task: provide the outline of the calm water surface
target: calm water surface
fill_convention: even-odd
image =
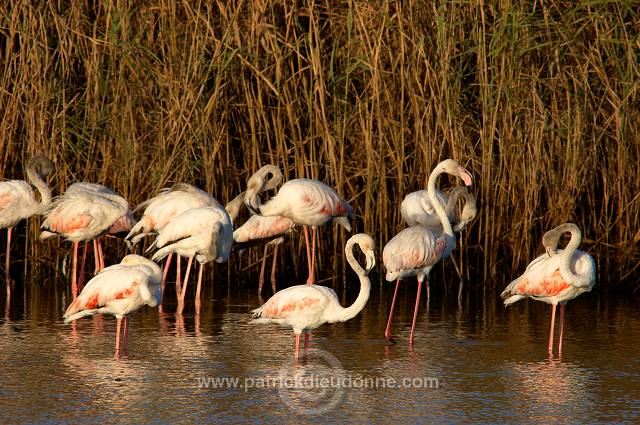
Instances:
[[[602,421],[640,423],[640,362],[637,350],[640,339],[640,307],[637,295],[594,292],[572,301],[567,308],[563,357],[546,354],[550,305],[524,300],[505,310],[495,289],[465,288],[462,304],[458,306],[453,288],[446,292],[434,280],[429,309],[423,301],[413,350],[407,345],[415,296],[415,281],[408,281],[401,287],[393,329],[397,344],[389,347],[383,335],[392,292],[390,286],[373,283],[372,296],[362,313],[349,322],[324,326],[313,333],[308,361],[294,366],[292,331],[274,326],[249,325],[249,310],[260,305],[255,283],[207,285],[201,313],[196,316],[191,309],[193,293],[184,316],[175,316],[174,294],[168,292],[165,312],[145,307],[130,320],[129,352],[114,358],[115,320],[112,316],[85,318],[66,326],[61,318],[69,296],[53,285],[17,287],[8,311],[0,299],[4,316],[0,321],[0,423],[297,423],[388,422],[407,423],[475,421],[587,422]],[[359,286],[356,280],[334,286],[344,305],[354,301]]]

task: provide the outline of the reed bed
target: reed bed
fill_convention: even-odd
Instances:
[[[457,159],[472,172],[480,208],[478,217],[459,240],[461,258],[487,282],[506,268],[521,267],[540,251],[542,232],[564,221],[575,221],[583,230],[585,247],[601,261],[614,261],[632,271],[639,260],[634,247],[640,238],[639,115],[640,10],[635,2],[598,0],[586,2],[538,1],[267,1],[48,1],[8,0],[0,4],[0,177],[22,178],[26,161],[37,152],[50,156],[56,164],[54,194],[79,180],[102,183],[122,193],[134,206],[175,181],[191,182],[214,194],[223,204],[242,190],[248,176],[266,162],[278,164],[288,178],[311,177],[331,185],[352,204],[357,215],[355,230],[370,232],[381,248],[402,226],[398,206],[406,193],[423,187],[434,164],[448,156]],[[344,267],[341,253],[345,236],[336,227],[322,232],[322,266]],[[50,258],[52,246],[33,244],[27,249],[37,258]],[[37,234],[37,223],[31,222],[28,233]],[[442,187],[460,183],[443,178]],[[301,249],[297,237],[292,247]]]

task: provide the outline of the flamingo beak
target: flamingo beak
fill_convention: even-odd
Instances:
[[[352,228],[348,217],[341,216],[339,217],[335,217],[334,220],[335,222],[340,224],[345,228],[347,232],[351,232]]]
[[[465,186],[469,187],[472,186],[472,177],[468,170],[461,166],[458,166],[458,172],[465,185]]]
[[[367,274],[375,265],[375,256],[373,252],[373,250],[366,252],[366,262],[367,260],[366,269]]]

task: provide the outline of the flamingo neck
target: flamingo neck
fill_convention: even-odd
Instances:
[[[581,241],[581,232],[577,226],[573,225],[561,230],[565,232],[567,231],[571,233],[571,238],[565,249],[561,252],[562,258],[560,265],[560,270],[561,276],[573,286],[585,286],[589,285],[591,280],[589,276],[583,276],[575,273],[571,268],[571,263],[573,255],[578,248]]]
[[[353,254],[353,248],[354,242],[350,240],[347,243],[345,250],[348,263],[358,276],[360,281],[360,291],[357,298],[352,305],[346,308],[341,307],[337,315],[337,321],[346,321],[356,316],[364,307],[369,298],[371,285],[368,277],[365,271],[355,258]]]
[[[243,205],[245,196],[245,192],[243,191],[226,205],[225,208],[230,217],[232,222],[234,222],[239,214],[241,206]]]
[[[429,198],[435,210],[437,215],[441,222],[443,229],[443,235],[454,236],[453,230],[449,219],[445,210],[439,201],[436,195],[436,189],[435,184],[438,176],[444,171],[436,169],[431,174],[428,181],[428,185],[427,189]]]
[[[43,210],[51,204],[52,198],[52,194],[51,190],[44,179],[40,175],[35,169],[29,168],[27,170],[27,176],[30,182],[36,187],[39,192],[41,196],[41,201],[40,203]]]

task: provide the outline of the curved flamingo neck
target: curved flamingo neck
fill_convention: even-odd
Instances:
[[[581,241],[581,232],[577,226],[571,223],[559,226],[556,230],[561,234],[567,232],[571,232],[571,239],[563,251],[559,255],[563,256],[560,265],[560,272],[563,278],[574,286],[585,286],[589,284],[591,280],[590,276],[585,276],[577,274],[571,269],[571,262],[573,255],[577,250]]]
[[[365,271],[355,258],[353,254],[353,246],[356,242],[349,240],[346,245],[345,249],[347,261],[358,276],[360,281],[360,291],[357,298],[352,305],[346,308],[340,306],[337,316],[337,321],[346,321],[356,316],[364,307],[369,297],[371,285],[368,277]]]
[[[225,209],[230,217],[232,222],[234,222],[239,214],[241,206],[243,205],[246,191],[243,191],[226,205],[225,204]]]
[[[47,207],[51,204],[52,198],[52,192],[44,179],[40,175],[34,167],[27,167],[27,176],[30,182],[36,187],[39,192],[41,196],[41,201],[40,203],[43,209]]]
[[[444,172],[443,170],[436,168],[431,174],[428,180],[428,185],[427,189],[429,198],[435,210],[437,215],[441,222],[443,229],[443,235],[447,235],[453,237],[454,235],[452,226],[445,210],[439,201],[436,195],[436,189],[435,184],[438,176]]]

